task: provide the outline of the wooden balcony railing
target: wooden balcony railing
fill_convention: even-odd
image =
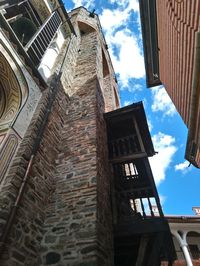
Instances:
[[[112,159],[119,157],[126,156],[141,152],[141,149],[140,144],[136,135],[131,135],[125,137],[116,139],[109,142],[109,157]]]

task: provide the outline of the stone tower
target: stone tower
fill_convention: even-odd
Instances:
[[[57,263],[61,265],[76,265],[80,262],[93,263],[98,260],[102,264],[112,265],[112,251],[110,189],[110,177],[106,146],[106,132],[103,116],[103,112],[119,108],[119,101],[116,80],[97,16],[90,13],[82,7],[70,13],[71,23],[66,13],[60,5],[60,1],[31,1],[19,4],[20,1],[15,1],[14,7],[8,4],[2,7],[0,36],[1,35],[0,51],[1,69],[1,114],[0,118],[1,156],[1,200],[0,220],[1,224],[1,265],[43,265]],[[19,26],[25,22],[31,24],[36,32],[30,40],[26,38],[26,33],[17,32]]]
[[[61,0],[31,0],[25,1],[14,0],[10,1],[1,1],[0,26],[0,176],[0,266],[77,265],[117,265],[125,264],[156,265],[164,258],[173,260],[169,250],[168,227],[163,215],[148,159],[155,154],[142,103],[138,103],[119,109],[119,99],[116,79],[97,15],[89,12],[83,7],[75,9],[68,16]],[[158,209],[159,215],[155,218],[152,209],[152,198]]]

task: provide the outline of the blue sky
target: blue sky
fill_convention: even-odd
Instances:
[[[192,206],[200,206],[199,195],[199,189],[200,171],[192,166],[188,167],[189,163],[184,160],[185,145],[187,136],[187,129],[162,85],[151,89],[146,88],[142,41],[139,13],[139,6],[137,0],[109,0],[105,1],[101,0],[64,0],[67,11],[79,6],[84,6],[91,12],[94,8],[96,14],[98,14],[100,19],[116,74],[118,80],[121,104],[123,106],[139,101],[143,101],[155,149],[159,153],[150,159],[150,162],[161,200],[163,208],[165,214],[174,214],[193,215]]]

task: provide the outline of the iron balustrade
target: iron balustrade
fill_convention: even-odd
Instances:
[[[39,64],[44,54],[54,37],[56,33],[62,22],[62,20],[58,12],[56,11],[51,14],[51,15],[37,32],[27,44],[25,48],[27,52],[36,65],[40,65]]]

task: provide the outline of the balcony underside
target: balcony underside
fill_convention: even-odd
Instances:
[[[121,233],[115,233],[114,243],[115,257],[115,266],[128,266],[132,265],[141,266],[160,266],[161,261],[168,261],[168,265],[172,265],[172,262],[176,259],[176,255],[173,244],[170,234],[167,230],[167,224],[159,223],[161,222],[156,223],[152,226],[148,220],[146,224],[145,222],[139,229],[138,227],[138,223],[131,227],[136,227],[131,232],[127,230],[125,235],[121,230]],[[114,231],[123,229],[119,227],[116,227]],[[149,228],[148,233],[145,227]],[[158,226],[156,231],[156,226]]]
[[[166,221],[162,218],[158,217],[147,217],[146,219],[142,218],[138,218],[134,219],[134,217],[127,217],[127,218],[120,222],[114,227],[114,233],[116,237],[127,236],[131,236],[139,234],[143,234],[160,232],[167,231],[168,229],[168,225]]]

